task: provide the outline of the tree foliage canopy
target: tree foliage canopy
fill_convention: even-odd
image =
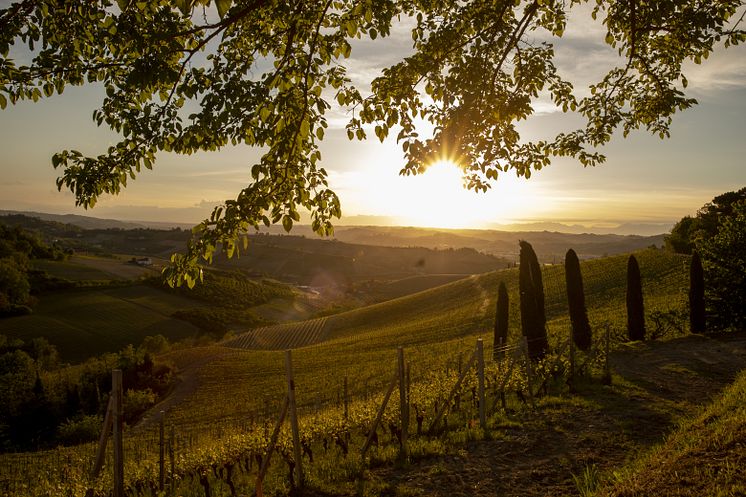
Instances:
[[[694,217],[686,216],[676,223],[671,232],[665,239],[666,245],[669,249],[679,253],[691,254],[697,243],[705,243],[718,233],[721,224],[725,219],[735,216],[735,207],[738,202],[746,201],[746,186],[736,191],[726,192],[715,197],[699,209]]]
[[[309,210],[315,232],[331,233],[332,219],[341,215],[339,200],[329,187],[318,147],[328,127],[327,113],[335,105],[351,113],[346,132],[351,139],[364,139],[369,124],[379,139],[395,134],[406,160],[402,174],[421,173],[432,159],[446,153],[460,162],[468,187],[484,191],[499,174],[511,170],[524,177],[549,164],[552,157],[570,156],[589,166],[605,160],[595,148],[608,142],[617,128],[625,134],[641,128],[665,138],[674,113],[696,103],[682,91],[688,84],[681,65],[689,60],[699,63],[721,45],[734,45],[746,41],[746,34],[732,18],[743,4],[742,0],[626,0],[516,0],[425,1],[417,0],[321,0],[312,2],[267,0],[190,0],[137,2],[130,0],[19,0],[0,10],[0,108],[23,99],[37,100],[62,92],[68,85],[101,84],[106,96],[92,118],[121,134],[120,141],[95,158],[70,149],[55,154],[51,162],[62,171],[56,185],[73,191],[77,204],[92,208],[102,194],[116,194],[144,168],[152,168],[160,151],[188,154],[241,144],[262,148],[262,158],[252,167],[247,186],[196,227],[186,254],[174,256],[167,275],[172,284],[192,283],[200,276],[199,261],[210,261],[216,249],[234,254],[238,236],[252,227],[279,222],[289,231],[302,209]],[[621,61],[581,94],[555,67],[553,42],[564,34],[570,10],[590,2],[592,19],[606,27],[605,43],[618,50]],[[411,23],[413,53],[386,69],[365,88],[355,87],[345,65],[355,39],[375,40],[390,35],[394,23]],[[578,112],[586,124],[545,140],[523,141],[515,125],[535,112],[531,103],[541,96],[550,98],[561,110]],[[420,136],[417,125],[428,121],[434,130],[431,136]]]
[[[716,234],[711,238],[699,240],[697,249],[701,256],[704,269],[705,297],[708,313],[708,321],[716,329],[732,329],[741,330],[746,329],[746,199],[733,203],[731,215],[723,217]]]

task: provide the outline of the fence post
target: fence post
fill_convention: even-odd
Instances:
[[[570,391],[573,392],[574,390],[573,383],[574,385],[575,367],[575,346],[573,336],[572,326],[571,325],[569,336],[569,354],[570,364],[569,381]]]
[[[107,442],[112,430],[113,402],[113,392],[109,399],[106,412],[96,454],[94,466],[91,472],[92,478],[97,478],[104,463]]]
[[[165,411],[161,410],[160,412],[159,427],[159,491],[163,492],[165,485],[165,438],[164,433]]]
[[[344,406],[344,420],[348,420],[349,413],[349,409],[348,386],[348,378],[346,375],[344,378],[344,386],[343,390],[344,400],[343,398]]]
[[[262,497],[263,495],[262,487],[264,478],[269,467],[271,457],[278,439],[281,428],[287,414],[289,403],[289,397],[286,396],[283,403],[280,414],[276,423],[269,442],[267,453],[262,461],[257,477],[255,491],[255,495],[258,497]]]
[[[404,356],[404,352],[402,347],[398,347],[398,370],[400,401],[401,442],[401,449],[399,457],[403,461],[408,458],[408,425],[409,417],[407,389]]]
[[[523,347],[525,358],[528,390],[529,398],[532,407],[535,407],[535,404],[533,394],[533,389],[532,368],[528,345],[528,340],[525,335],[523,338]]]
[[[480,337],[477,341],[477,363],[478,385],[479,416],[480,422],[480,427],[485,431],[487,427],[486,422],[485,395],[484,359],[483,341]]]
[[[605,357],[604,376],[602,380],[602,384],[611,385],[611,378],[609,358],[610,340],[610,325],[607,321],[606,325],[605,336]]]
[[[124,468],[123,439],[122,435],[123,427],[123,398],[122,371],[115,368],[112,372],[112,392],[114,400],[113,405],[113,437],[114,459],[114,484],[113,493],[114,497],[125,497],[124,492]]]
[[[381,420],[390,397],[399,379],[395,374],[386,392],[383,400],[376,417],[373,423],[367,438],[361,450],[361,457],[364,458],[366,453],[370,446],[379,424]]]
[[[301,459],[302,455],[300,440],[295,397],[295,388],[293,376],[291,350],[287,349],[285,356],[286,372],[288,387],[288,399],[294,451],[295,465],[297,483],[299,488],[303,488],[303,478],[302,463]]]
[[[175,425],[171,424],[170,429],[169,451],[170,465],[170,481],[169,479],[170,492],[173,496],[174,491],[175,481],[175,431],[174,426]]]

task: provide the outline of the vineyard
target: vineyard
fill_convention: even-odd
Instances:
[[[222,346],[233,348],[279,350],[302,347],[324,341],[327,318],[323,317],[296,323],[287,323],[257,328],[222,342]]]
[[[462,280],[406,297],[317,320],[259,330],[215,346],[170,352],[168,357],[181,369],[184,379],[174,394],[180,402],[168,405],[164,423],[175,431],[168,448],[167,481],[178,495],[236,495],[254,487],[275,421],[282,409],[287,384],[282,351],[250,349],[295,347],[293,362],[305,477],[310,485],[321,486],[330,482],[354,482],[367,466],[394,460],[400,451],[402,424],[410,425],[409,455],[438,452],[452,431],[467,429],[467,436],[479,436],[477,391],[478,377],[472,369],[476,338],[483,338],[486,364],[484,370],[488,430],[498,429],[505,421],[505,408],[518,413],[530,411],[534,393],[551,390],[564,391],[571,370],[568,345],[569,327],[564,290],[564,270],[560,265],[543,268],[551,352],[543,362],[529,369],[523,357],[519,326],[517,270],[509,269]],[[112,485],[109,471],[93,482],[88,475],[95,448],[92,444],[35,454],[7,455],[0,458],[0,490],[13,495],[85,495],[88,488],[101,495]],[[626,257],[619,256],[582,263],[589,317],[595,334],[592,352],[576,356],[576,369],[592,377],[602,375],[606,335],[613,350],[622,339],[625,325],[624,301]],[[650,333],[661,336],[684,332],[688,259],[651,249],[637,254],[642,273]],[[125,432],[125,476],[128,495],[157,495],[159,444],[155,424]],[[287,493],[296,463],[287,425],[280,430],[278,446],[263,488],[268,492]],[[500,279],[508,285],[510,300],[510,335],[503,360],[492,361],[492,331],[496,289]],[[398,402],[391,401],[383,412],[381,427],[374,433],[370,429],[396,368],[396,347],[403,347],[406,361],[408,401],[403,422]],[[360,456],[360,449],[369,437],[374,445],[366,457]],[[303,342],[315,344],[297,348]]]

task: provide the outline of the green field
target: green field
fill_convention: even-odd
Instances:
[[[234,464],[247,454],[261,453],[286,389],[284,354],[282,350],[256,350],[244,348],[274,341],[279,348],[305,344],[311,335],[320,342],[293,350],[293,366],[303,439],[316,446],[351,432],[357,445],[375,413],[376,405],[395,370],[397,347],[402,347],[411,372],[412,400],[431,418],[438,400],[454,382],[457,368],[473,349],[477,338],[483,338],[488,359],[491,351],[496,289],[500,280],[506,281],[510,295],[510,345],[518,342],[520,335],[516,269],[509,269],[463,279],[409,296],[328,317],[324,322],[312,321],[255,331],[250,339],[242,340],[240,336],[223,345],[174,350],[165,356],[179,367],[183,379],[170,398],[154,409],[166,411],[167,421],[178,429],[180,455],[177,464],[191,495],[204,495],[193,477],[225,464]],[[626,255],[582,263],[587,306],[597,342],[609,325],[617,347],[625,325]],[[650,249],[638,254],[648,315],[657,312],[679,314],[686,309],[688,258]],[[544,266],[543,272],[550,343],[556,349],[565,345],[569,335],[563,266]],[[126,445],[128,456],[128,478],[152,481],[157,451],[153,432],[144,428],[130,432]],[[350,421],[341,419],[339,397],[345,377],[348,381],[351,400]],[[63,456],[89,461],[92,445],[60,452]],[[327,470],[323,464],[315,469],[316,475],[336,474],[338,478],[355,468]],[[338,451],[331,451],[332,465],[359,464],[359,459],[342,459]],[[272,485],[283,493],[283,464],[278,464]],[[283,430],[280,453],[288,454],[289,433]],[[396,405],[386,413],[386,420],[396,419]],[[431,451],[433,446],[423,439],[420,451]],[[376,452],[384,460],[392,444]],[[491,386],[498,371],[490,369]],[[475,384],[471,378],[466,391]]]
[[[116,351],[131,343],[137,345],[147,336],[160,334],[172,340],[177,340],[198,334],[198,329],[190,324],[170,317],[176,310],[195,306],[193,301],[142,285],[128,286],[130,287],[77,289],[43,296],[31,315],[3,319],[0,323],[0,334],[25,340],[36,337],[45,337],[57,348],[63,361],[78,362],[97,354]]]

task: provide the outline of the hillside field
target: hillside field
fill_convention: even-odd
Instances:
[[[327,495],[349,495],[349,484],[363,474],[360,460],[340,453],[342,444],[363,444],[361,438],[396,367],[396,347],[403,347],[411,381],[412,429],[416,414],[429,422],[440,400],[470,356],[477,338],[483,338],[488,360],[491,355],[496,287],[501,279],[508,285],[511,300],[509,345],[514,346],[520,338],[516,269],[507,269],[454,281],[419,293],[316,320],[254,330],[249,334],[235,336],[220,344],[171,351],[164,356],[179,367],[182,379],[172,394],[151,412],[165,411],[167,423],[176,429],[179,450],[178,469],[184,473],[182,495],[205,495],[197,480],[188,476],[236,463],[237,454],[260,454],[286,390],[284,348],[291,347],[302,439],[323,461],[309,470],[316,489],[332,480],[337,487]],[[495,402],[489,423],[497,440],[511,441],[512,451],[526,452],[525,437],[514,430],[531,430],[543,445],[544,431],[580,408],[593,410],[593,416],[606,416],[604,403],[642,401],[653,410],[639,419],[621,413],[618,423],[602,433],[603,438],[622,431],[624,437],[616,439],[614,462],[627,450],[653,443],[670,421],[689,409],[689,399],[660,401],[643,392],[647,384],[615,377],[615,391],[603,393],[599,384],[585,386],[587,399],[549,396],[537,403],[537,413],[548,413],[548,418],[527,415],[527,406],[511,395],[508,412],[500,413]],[[621,371],[636,371],[640,347],[624,345],[626,255],[582,262],[587,305],[598,352],[608,326],[613,354],[628,357],[614,362]],[[636,253],[641,268],[649,333],[668,340],[686,333],[688,258],[655,249]],[[565,352],[569,334],[562,265],[543,267],[550,344],[556,350]],[[151,415],[127,434],[126,447],[129,477],[150,479],[155,467],[155,415]],[[446,422],[454,431],[443,441],[414,437],[413,450],[417,458],[447,455],[450,446],[484,438],[484,433],[473,428],[473,418],[455,415]],[[366,495],[400,495],[382,483],[399,477],[382,468],[362,478],[375,487]],[[267,492],[287,493],[287,481],[281,461],[268,477]],[[61,450],[53,456],[84,461],[90,459],[93,445]],[[561,488],[568,490],[572,475],[582,471],[582,460],[568,463],[563,458]],[[217,471],[206,480],[216,495],[228,495],[224,472]],[[379,465],[391,461],[395,450],[390,441],[372,452]],[[340,419],[343,380],[349,385],[350,422]],[[628,432],[632,423],[655,421],[645,439]],[[289,434],[284,428],[277,461],[289,460]],[[386,423],[393,423],[397,415],[396,405],[386,411]],[[490,393],[499,371],[490,361]],[[689,343],[686,349],[718,346],[713,342]],[[248,465],[240,481],[250,485],[253,475]],[[468,388],[475,389],[470,379],[461,404],[471,405]],[[533,472],[515,473],[530,483]],[[593,369],[593,356],[579,358]],[[400,486],[407,496],[412,489],[401,480]],[[709,366],[711,359],[701,354],[702,364]],[[34,454],[33,461],[42,461],[45,454]],[[697,389],[715,392],[713,384]],[[340,447],[326,449],[329,439]],[[736,356],[729,368],[744,361]],[[680,366],[672,366],[679,379]],[[385,439],[396,440],[393,431]],[[684,387],[696,386],[688,379]]]

